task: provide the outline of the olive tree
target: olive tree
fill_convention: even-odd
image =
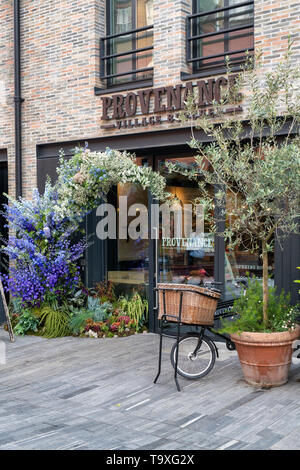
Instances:
[[[245,67],[236,76],[232,88],[223,90],[219,102],[213,101],[210,112],[195,118],[199,111],[197,93],[188,97],[186,104],[187,111],[180,119],[191,121],[192,135],[190,146],[197,150],[196,169],[183,172],[189,177],[197,178],[203,196],[196,202],[204,204],[207,219],[213,220],[210,209],[216,204],[222,209],[218,211],[217,221],[223,221],[224,231],[218,232],[217,227],[221,224],[214,224],[213,230],[224,237],[230,248],[245,243],[247,248],[260,253],[263,267],[263,321],[266,328],[268,324],[268,255],[274,248],[274,237],[280,242],[291,233],[297,231],[300,185],[300,138],[299,134],[300,120],[300,68],[293,65],[291,42],[284,57],[276,67],[268,71],[264,71],[262,54],[248,58]],[[211,143],[205,145],[195,138],[194,128],[201,129],[211,139]],[[218,188],[214,201],[208,189],[208,185],[213,185]],[[241,115],[237,108],[242,99],[245,104],[245,114]],[[236,109],[230,115],[223,112],[227,104]],[[225,211],[226,196],[230,198],[230,204]],[[170,170],[176,170],[176,166],[169,164]],[[231,71],[228,64],[228,79]]]

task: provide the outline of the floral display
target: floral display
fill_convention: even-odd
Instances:
[[[9,275],[3,275],[4,284],[6,289],[13,297],[21,298],[23,308],[40,306],[43,302],[50,303],[54,300],[60,304],[66,300],[68,295],[72,294],[79,284],[79,269],[76,262],[82,255],[87,245],[83,239],[76,243],[72,241],[73,233],[66,222],[56,220],[53,206],[57,200],[56,190],[47,182],[44,196],[39,195],[38,191],[34,192],[32,202],[21,198],[18,202],[10,198],[9,204],[5,206],[5,215],[9,223],[9,227],[14,230],[15,234],[10,236],[8,243],[3,249],[12,262]]]
[[[17,334],[25,334],[29,332],[49,337],[63,336],[70,333],[97,336],[127,335],[144,329],[149,305],[137,295],[129,300],[115,298],[114,287],[108,284],[99,285],[91,295],[83,288],[80,295],[76,297],[81,282],[78,261],[87,247],[87,240],[76,240],[76,235],[85,215],[95,208],[98,203],[105,198],[110,188],[118,183],[137,182],[144,188],[150,188],[154,197],[161,200],[167,198],[164,178],[150,168],[137,166],[134,157],[126,153],[108,149],[104,152],[91,152],[87,147],[76,148],[74,156],[67,160],[62,156],[57,170],[58,178],[54,186],[47,180],[43,196],[35,189],[31,201],[23,198],[16,200],[9,197],[9,203],[5,205],[3,214],[7,219],[11,237],[2,249],[9,257],[10,265],[9,275],[2,275],[5,288],[11,295],[11,309],[14,321],[14,329]]]
[[[60,220],[68,219],[76,224],[90,211],[94,209],[101,200],[105,200],[107,194],[112,187],[119,183],[123,183],[132,182],[140,184],[144,189],[151,187],[151,191],[154,197],[159,200],[165,200],[168,195],[165,190],[166,183],[164,177],[158,173],[153,171],[150,167],[140,166],[137,165],[134,157],[126,152],[108,149],[104,152],[91,152],[87,147],[83,148],[76,148],[74,156],[67,161],[62,154],[60,164],[57,170],[58,178],[56,185],[58,198],[54,208],[57,216]]]

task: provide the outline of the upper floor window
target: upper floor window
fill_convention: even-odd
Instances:
[[[188,17],[188,27],[187,34],[188,48],[187,46],[188,54],[187,61],[193,65],[193,71],[208,70],[217,69],[225,65],[225,57],[229,56],[231,64],[237,64],[242,62],[245,58],[245,51],[253,51],[254,47],[254,1],[230,0],[193,0],[193,14]]]
[[[107,36],[101,39],[101,48],[100,52],[101,66],[101,78],[105,81],[108,87],[138,81],[144,81],[152,79],[153,73],[153,62],[152,58],[153,42],[153,0],[107,0]]]

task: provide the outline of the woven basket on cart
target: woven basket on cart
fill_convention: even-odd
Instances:
[[[164,312],[164,302],[163,295],[165,295],[165,303],[166,315],[179,315],[180,299],[180,291],[183,291],[182,304],[181,322],[187,324],[214,325],[214,316],[217,306],[218,300],[221,294],[202,287],[186,284],[171,284],[159,283],[157,286],[159,294],[159,313],[158,317],[160,320]],[[166,316],[167,321],[176,321],[176,319]],[[171,290],[164,290],[166,289],[173,289]]]

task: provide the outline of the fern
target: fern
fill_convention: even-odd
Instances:
[[[39,317],[40,321],[40,325],[42,325],[42,329],[39,335],[49,338],[61,337],[66,336],[70,334],[69,321],[69,315],[64,311],[56,309],[50,306],[46,305],[41,308],[35,311],[35,315]]]

